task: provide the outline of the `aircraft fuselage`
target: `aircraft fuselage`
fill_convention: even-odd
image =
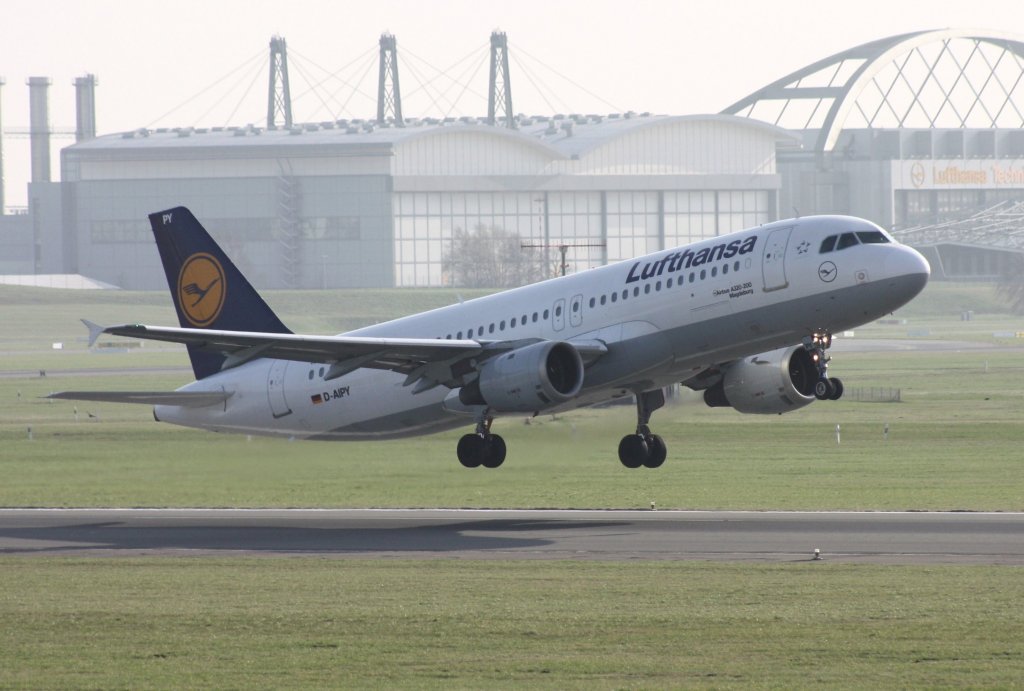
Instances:
[[[915,250],[897,243],[869,222],[851,217],[820,216],[782,221],[515,289],[353,331],[348,336],[494,341],[540,340],[603,345],[608,351],[587,366],[581,390],[573,399],[547,410],[567,410],[684,381],[717,364],[796,344],[813,333],[838,333],[874,320],[902,306],[922,290],[930,273],[926,262]],[[158,420],[212,430],[334,440],[396,437],[431,433],[472,423],[473,410],[459,402],[457,392],[441,386],[418,392],[401,373],[363,368],[329,380],[329,364],[257,358],[182,387],[181,391],[225,391],[233,394],[220,405],[200,408],[156,405]]]

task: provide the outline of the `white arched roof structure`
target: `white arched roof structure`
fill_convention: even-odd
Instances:
[[[721,112],[761,119],[789,129],[819,129],[815,150],[820,154],[834,149],[842,129],[849,127],[879,127],[1024,128],[1024,39],[1002,32],[947,29],[909,33],[877,40],[843,51],[789,74],[729,106]]]

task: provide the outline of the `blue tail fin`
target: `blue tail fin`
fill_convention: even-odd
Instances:
[[[291,333],[278,318],[189,210],[183,206],[148,215],[180,323],[181,327],[254,332]],[[188,351],[196,378],[201,379],[221,370],[225,356],[189,346]]]

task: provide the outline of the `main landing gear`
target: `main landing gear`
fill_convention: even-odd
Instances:
[[[831,334],[827,333],[816,333],[809,337],[804,339],[804,345],[810,353],[812,358],[818,369],[818,378],[814,386],[814,395],[819,400],[837,400],[842,397],[844,390],[842,381],[837,378],[828,378],[827,373],[828,364],[831,359],[826,353],[827,349],[831,347],[832,339]]]
[[[637,468],[641,467],[656,468],[663,464],[667,456],[667,447],[662,437],[652,434],[648,425],[652,413],[665,404],[664,391],[660,389],[641,393],[636,396],[637,416],[637,424],[636,433],[622,438],[618,448],[620,462],[627,468]]]
[[[471,468],[482,466],[489,468],[497,468],[504,462],[506,455],[506,445],[504,439],[496,434],[491,434],[490,429],[494,418],[487,416],[486,411],[477,422],[476,433],[468,434],[460,438],[457,448],[457,455],[460,462],[464,467]]]

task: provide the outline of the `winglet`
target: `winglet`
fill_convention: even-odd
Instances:
[[[88,347],[92,348],[98,339],[105,331],[105,327],[86,319],[81,319],[82,323],[86,326],[89,332],[89,338]]]

